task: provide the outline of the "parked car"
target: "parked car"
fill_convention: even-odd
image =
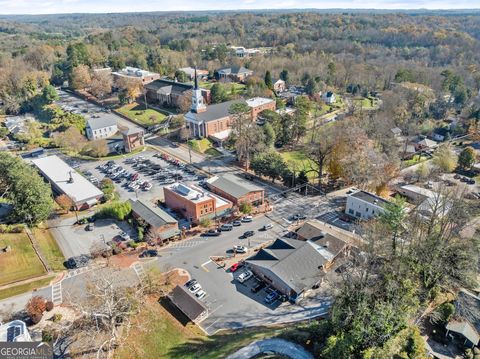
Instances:
[[[243,238],[247,238],[253,236],[255,233],[252,231],[247,231],[243,234]]]
[[[189,288],[189,291],[193,294],[197,293],[198,291],[202,290],[201,284],[197,283],[195,284]]]
[[[240,220],[245,223],[250,222],[254,221],[253,220],[253,217],[251,216],[245,216]]]
[[[261,290],[266,287],[266,283],[262,281],[259,281],[258,283],[254,285],[251,289],[252,292],[255,293],[259,292]]]
[[[238,262],[234,264],[229,268],[231,272],[234,272],[245,265],[244,262]]]
[[[200,300],[201,299],[202,299],[206,296],[206,292],[202,289],[199,290],[199,291],[195,293],[195,297]]]
[[[242,222],[238,220],[234,221],[232,223],[233,226],[241,226]]]
[[[67,260],[64,264],[66,268],[71,269],[79,268],[87,266],[90,260],[91,260],[90,256],[86,255],[79,255],[81,256],[72,257]]]
[[[264,231],[265,231],[273,228],[273,224],[270,223],[265,225],[260,229]]]
[[[144,251],[140,254],[140,258],[152,257],[156,257],[158,256],[158,252],[157,250],[149,249],[151,250],[146,250]]]
[[[89,223],[85,228],[86,231],[93,231],[95,227],[94,223],[92,222],[93,223]]]
[[[270,304],[276,301],[279,297],[279,293],[275,291],[272,291],[271,293],[266,296],[264,300],[266,302],[264,303]]]
[[[231,231],[233,229],[233,225],[231,224],[224,224],[220,226],[220,230],[223,231]]]
[[[185,287],[189,288],[194,285],[198,283],[199,282],[195,279],[192,279],[190,280],[185,283]]]
[[[120,236],[123,241],[127,241],[131,239],[129,234],[125,232],[122,232],[120,235]]]
[[[243,283],[249,279],[253,277],[253,273],[251,271],[247,270],[246,271],[241,273],[237,278],[240,283]]]
[[[248,249],[244,246],[240,245],[234,245],[233,247],[233,251],[237,253],[247,253]]]
[[[202,234],[202,236],[219,236],[221,235],[221,231],[217,229],[212,229]]]

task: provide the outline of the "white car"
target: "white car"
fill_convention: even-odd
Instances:
[[[253,277],[253,273],[251,271],[247,270],[246,271],[241,273],[237,278],[237,280],[241,283],[243,283],[249,279]]]
[[[270,223],[265,225],[261,228],[265,231],[273,228],[273,224]]]
[[[198,283],[189,288],[189,291],[193,294],[197,293],[198,292],[203,289],[202,288],[201,285]]]
[[[240,253],[247,253],[248,249],[244,246],[240,245],[234,245],[233,250],[235,251],[233,252]]]
[[[195,295],[197,299],[201,299],[205,297],[206,296],[206,292],[202,289],[199,290],[199,291],[195,293]]]
[[[122,239],[122,240],[126,241],[130,240],[130,235],[128,233],[124,232],[123,231],[120,235],[120,236]]]
[[[253,221],[253,217],[251,216],[244,216],[241,220],[241,221],[246,223],[247,222],[251,222]]]

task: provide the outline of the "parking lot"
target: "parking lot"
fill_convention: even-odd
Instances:
[[[136,198],[148,201],[163,200],[163,186],[180,181],[191,184],[199,182],[203,177],[195,170],[182,164],[170,157],[161,155],[153,151],[145,151],[140,154],[134,156],[121,159],[106,161],[88,162],[84,162],[79,165],[78,170],[85,174],[93,184],[98,184],[103,178],[110,178],[114,183],[121,200],[135,199]]]
[[[180,267],[188,271],[192,278],[196,279],[206,293],[205,297],[201,299],[209,309],[209,316],[199,325],[211,335],[221,329],[231,329],[264,324],[267,320],[270,323],[291,321],[309,318],[326,312],[329,304],[328,298],[324,295],[320,295],[313,298],[306,299],[298,305],[293,305],[287,302],[276,301],[267,305],[264,300],[269,289],[264,288],[256,293],[252,293],[251,288],[258,282],[253,277],[242,283],[235,279],[246,269],[242,267],[233,273],[227,268],[221,268],[210,258],[214,256],[233,256],[233,245],[251,246],[248,254],[237,256],[228,261],[228,267],[253,253],[254,248],[270,242],[284,233],[284,228],[275,224],[273,228],[267,231],[260,231],[263,226],[272,222],[267,216],[259,216],[249,223],[245,223],[217,237],[201,237],[172,244],[168,247],[159,251],[159,256],[155,264],[163,271],[169,268]],[[243,233],[247,231],[253,231],[254,235],[247,238],[242,238]]]
[[[120,222],[109,219],[96,220],[92,230],[87,230],[88,224],[79,225],[75,225],[76,217],[71,217],[49,221],[49,227],[52,234],[55,238],[65,258],[75,257],[84,254],[90,254],[92,248],[101,248],[105,246],[111,241],[121,241],[120,234],[125,231],[132,240],[137,236],[133,229],[125,222]],[[89,217],[94,212],[82,214]]]

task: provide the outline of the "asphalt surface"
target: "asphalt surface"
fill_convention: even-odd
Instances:
[[[264,353],[274,353],[286,356],[293,359],[314,359],[313,355],[307,351],[300,345],[283,339],[266,339],[264,340],[256,341],[232,354],[227,357],[227,359],[250,359],[257,355]]]

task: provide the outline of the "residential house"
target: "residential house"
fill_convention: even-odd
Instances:
[[[98,118],[91,118],[87,121],[86,128],[86,134],[88,139],[91,140],[103,139],[108,138],[116,134],[118,131],[117,121],[113,117],[107,116],[102,116]]]
[[[408,199],[415,205],[417,213],[423,216],[430,216],[434,211],[439,215],[446,215],[450,209],[452,205],[451,201],[443,196],[441,193],[424,188],[414,185],[401,185],[397,187],[397,192]]]
[[[264,188],[256,185],[254,183],[234,174],[227,173],[225,174],[212,177],[206,181],[208,186],[211,191],[231,201],[237,208],[240,204],[245,202],[257,207],[263,205],[264,201]]]
[[[217,71],[217,76],[218,80],[230,80],[236,82],[244,82],[248,77],[253,75],[253,71],[246,68],[242,66],[233,66],[231,67],[223,68]]]
[[[376,195],[365,191],[359,190],[347,196],[347,201],[346,206],[345,213],[351,216],[361,219],[367,220],[371,218],[376,216],[384,211],[384,206],[390,202]]]
[[[230,46],[230,50],[231,48],[235,55],[236,56],[242,58],[246,58],[254,56],[259,54],[262,52],[258,49],[254,48],[246,48],[242,46]]]
[[[443,128],[438,128],[434,130],[434,132],[432,136],[433,140],[438,142],[442,142],[451,137],[451,133],[449,128],[441,127]]]
[[[20,135],[25,133],[27,128],[27,126],[30,122],[34,122],[36,121],[34,117],[29,115],[22,115],[18,116],[8,116],[3,123],[4,125],[8,130],[10,134],[15,135]]]
[[[273,89],[276,93],[280,93],[286,91],[286,83],[284,80],[280,79],[275,79],[277,80],[273,80]]]
[[[133,217],[139,221],[145,223],[148,227],[148,231],[155,239],[164,241],[179,235],[180,233],[177,220],[165,211],[157,206],[145,201],[139,200],[134,200],[130,199]]]
[[[123,138],[124,150],[127,154],[139,148],[143,148],[145,144],[144,139],[144,133],[143,129],[137,128],[128,128],[128,129],[121,132]]]
[[[423,136],[421,136],[417,142],[416,145],[416,150],[419,151],[429,151],[433,150],[438,147],[438,143]]]
[[[447,331],[446,336],[456,339],[462,343],[465,346],[469,347],[478,346],[480,342],[480,297],[463,288],[458,294],[457,298],[454,303],[455,308],[455,312],[453,316],[449,321],[446,326]]]
[[[394,137],[400,137],[402,135],[402,131],[399,127],[395,127],[390,130],[393,133]]]
[[[336,101],[336,97],[334,93],[330,91],[327,92],[322,95],[322,99],[325,103],[330,104],[334,104]]]
[[[181,215],[192,223],[198,224],[204,219],[212,219],[230,214],[232,207],[232,203],[229,201],[202,189],[194,186],[189,186],[185,184],[172,184],[163,188],[164,194],[165,205],[172,210],[178,211]]]
[[[246,262],[253,273],[292,301],[296,301],[301,298],[311,290],[319,286],[322,282],[327,271],[332,265],[335,259],[343,255],[349,255],[349,247],[346,242],[333,236],[320,236],[314,240],[305,240],[289,239],[285,238],[277,239],[270,245],[260,250],[255,254],[247,259]]]
[[[160,78],[160,74],[137,68],[128,66],[123,69],[116,72],[112,72],[113,77],[115,81],[121,78],[127,78],[132,79],[138,81],[142,84],[145,85],[151,82]]]
[[[185,286],[181,286],[177,285],[168,295],[169,299],[188,319],[197,324],[204,320],[209,314],[208,308],[192,294],[189,291]]]
[[[201,79],[203,80],[207,78],[209,74],[209,71],[207,70],[203,70],[190,67],[183,67],[185,68],[180,68],[179,70],[185,73],[189,78],[192,82],[194,80],[196,76]],[[196,74],[195,76],[195,72],[196,70]]]
[[[0,342],[31,342],[32,340],[27,328],[26,323],[20,320],[15,320],[2,324],[0,322]],[[10,357],[7,353],[5,357]]]
[[[49,156],[31,160],[42,175],[48,180],[52,187],[54,194],[59,195],[65,194],[71,199],[74,207],[78,210],[87,209],[98,203],[103,196],[103,192],[100,190],[56,155]]]

